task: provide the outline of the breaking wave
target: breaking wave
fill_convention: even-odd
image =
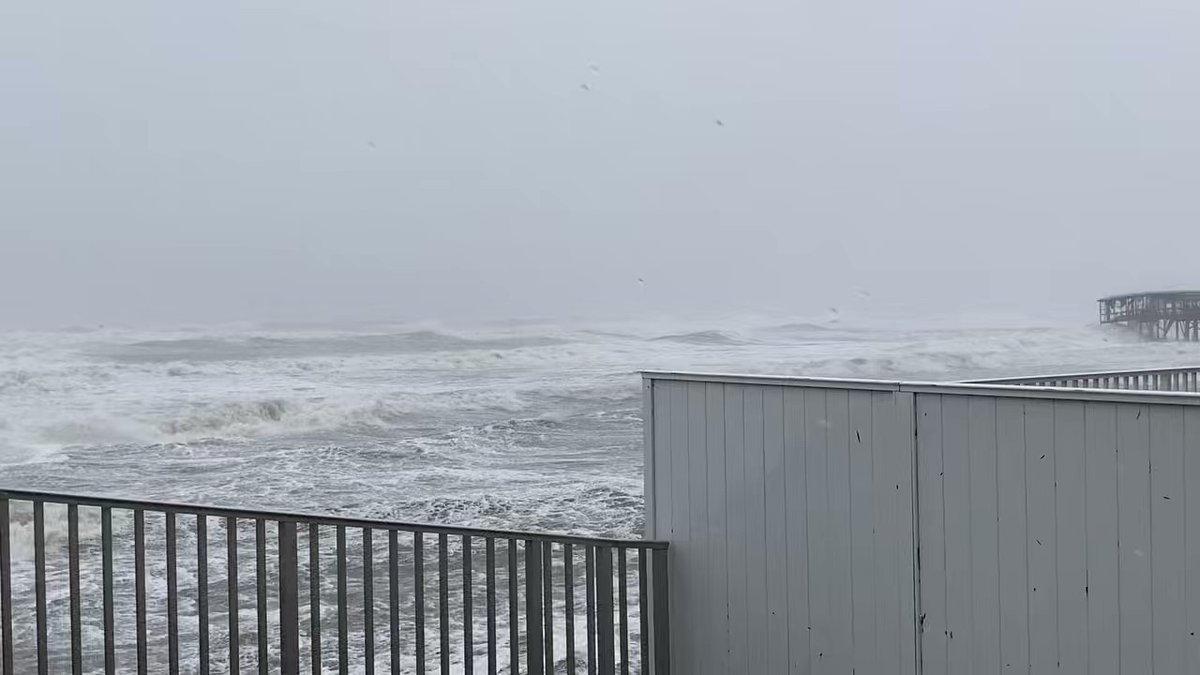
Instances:
[[[282,400],[277,399],[237,404],[227,404],[210,407],[187,416],[165,422],[161,426],[164,432],[173,435],[184,435],[200,433],[220,432],[232,428],[256,427],[265,424],[282,422],[292,408],[290,404]]]
[[[732,332],[717,330],[705,330],[681,334],[672,334],[656,337],[651,341],[660,342],[671,342],[695,345],[720,346],[736,346],[753,344],[752,342],[741,338]]]
[[[464,337],[442,332],[425,330],[390,334],[350,335],[329,335],[306,337],[257,336],[251,337],[216,337],[145,340],[96,348],[96,354],[120,361],[135,362],[164,362],[247,361],[263,359],[382,355],[458,351],[479,349],[502,350],[563,344],[561,339],[548,336],[509,337]]]

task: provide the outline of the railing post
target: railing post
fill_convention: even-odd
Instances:
[[[599,675],[615,675],[615,659],[613,602],[613,564],[612,555],[613,549],[607,546],[601,546],[596,549],[597,558],[596,562],[597,630],[598,669]]]
[[[38,675],[49,675],[49,666],[47,619],[48,606],[47,601],[44,503],[38,500],[34,505],[35,589]],[[144,631],[139,630],[139,658],[141,653],[140,648],[144,641]],[[139,563],[137,570],[138,579],[143,580],[144,574]],[[144,592],[138,599],[140,608],[144,609]],[[138,616],[144,619],[144,610]],[[138,625],[140,629],[144,621]]]
[[[668,549],[655,549],[652,555],[652,581],[653,597],[652,614],[654,625],[653,631],[654,675],[670,675],[670,636],[669,603],[668,555]]]
[[[11,602],[11,550],[9,512],[9,500],[0,498],[0,629],[4,634],[0,643],[0,667],[5,675],[15,675],[14,667],[13,620]]]
[[[299,675],[300,668],[299,649],[298,577],[297,566],[297,527],[295,522],[280,521],[278,541],[279,548],[280,636],[281,675]]]
[[[527,667],[529,675],[544,675],[544,651],[542,613],[542,596],[541,541],[527,540],[524,547],[526,616],[527,637],[526,648]]]

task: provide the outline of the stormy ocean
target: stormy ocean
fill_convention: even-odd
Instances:
[[[376,323],[335,326],[191,326],[162,330],[102,328],[0,333],[0,484],[4,487],[499,528],[638,537],[642,528],[641,368],[941,380],[1053,372],[1196,364],[1196,347],[1178,343],[1151,344],[1088,323],[999,315],[929,319],[845,317],[832,313],[806,320],[767,315],[625,321],[515,321],[473,325]],[[14,594],[32,585],[32,537],[27,516],[14,513]],[[47,512],[47,548],[58,550],[66,538],[63,514]],[[51,613],[62,622],[62,569],[51,564]],[[99,526],[94,516],[82,523],[85,538]],[[166,593],[162,583],[151,583],[150,595]]]

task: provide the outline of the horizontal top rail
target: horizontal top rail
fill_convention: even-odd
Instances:
[[[697,373],[666,371],[642,371],[643,379],[647,381],[673,381],[736,384],[753,384],[773,386],[788,386],[886,391],[899,391],[902,382],[897,381],[842,378],[829,378],[802,376],[705,373]]]
[[[1086,400],[1111,402],[1160,403],[1200,406],[1200,394],[1188,392],[1170,391],[1104,389],[1085,387],[1060,387],[1045,385],[1022,385],[1013,383],[977,382],[958,383],[948,382],[918,382],[801,377],[686,373],[647,371],[642,374],[646,381],[671,381],[793,387],[800,387],[878,391],[900,393],[917,393],[1073,400]],[[1035,383],[1050,378],[1034,379]],[[1065,380],[1071,377],[1051,378]]]
[[[181,513],[223,518],[254,519],[356,528],[366,528],[383,531],[393,530],[417,533],[547,542],[611,547],[621,549],[641,549],[664,550],[668,548],[668,542],[650,540],[579,536],[575,535],[415,523],[356,517],[347,517],[289,512],[206,506],[172,502],[131,499],[105,496],[86,496],[73,494],[45,492],[0,487],[0,499],[132,510]]]
[[[967,381],[973,384],[1015,384],[1070,380],[1086,380],[1100,378],[1109,378],[1160,375],[1195,373],[1200,373],[1200,366],[1185,367],[1145,368],[1123,370],[1103,371],[1014,377],[978,379]]]

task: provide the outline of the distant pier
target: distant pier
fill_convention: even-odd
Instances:
[[[1100,323],[1105,324],[1118,324],[1138,332],[1143,338],[1154,340],[1200,341],[1200,291],[1167,291],[1163,292],[1148,292],[1109,296],[1099,300]]]

